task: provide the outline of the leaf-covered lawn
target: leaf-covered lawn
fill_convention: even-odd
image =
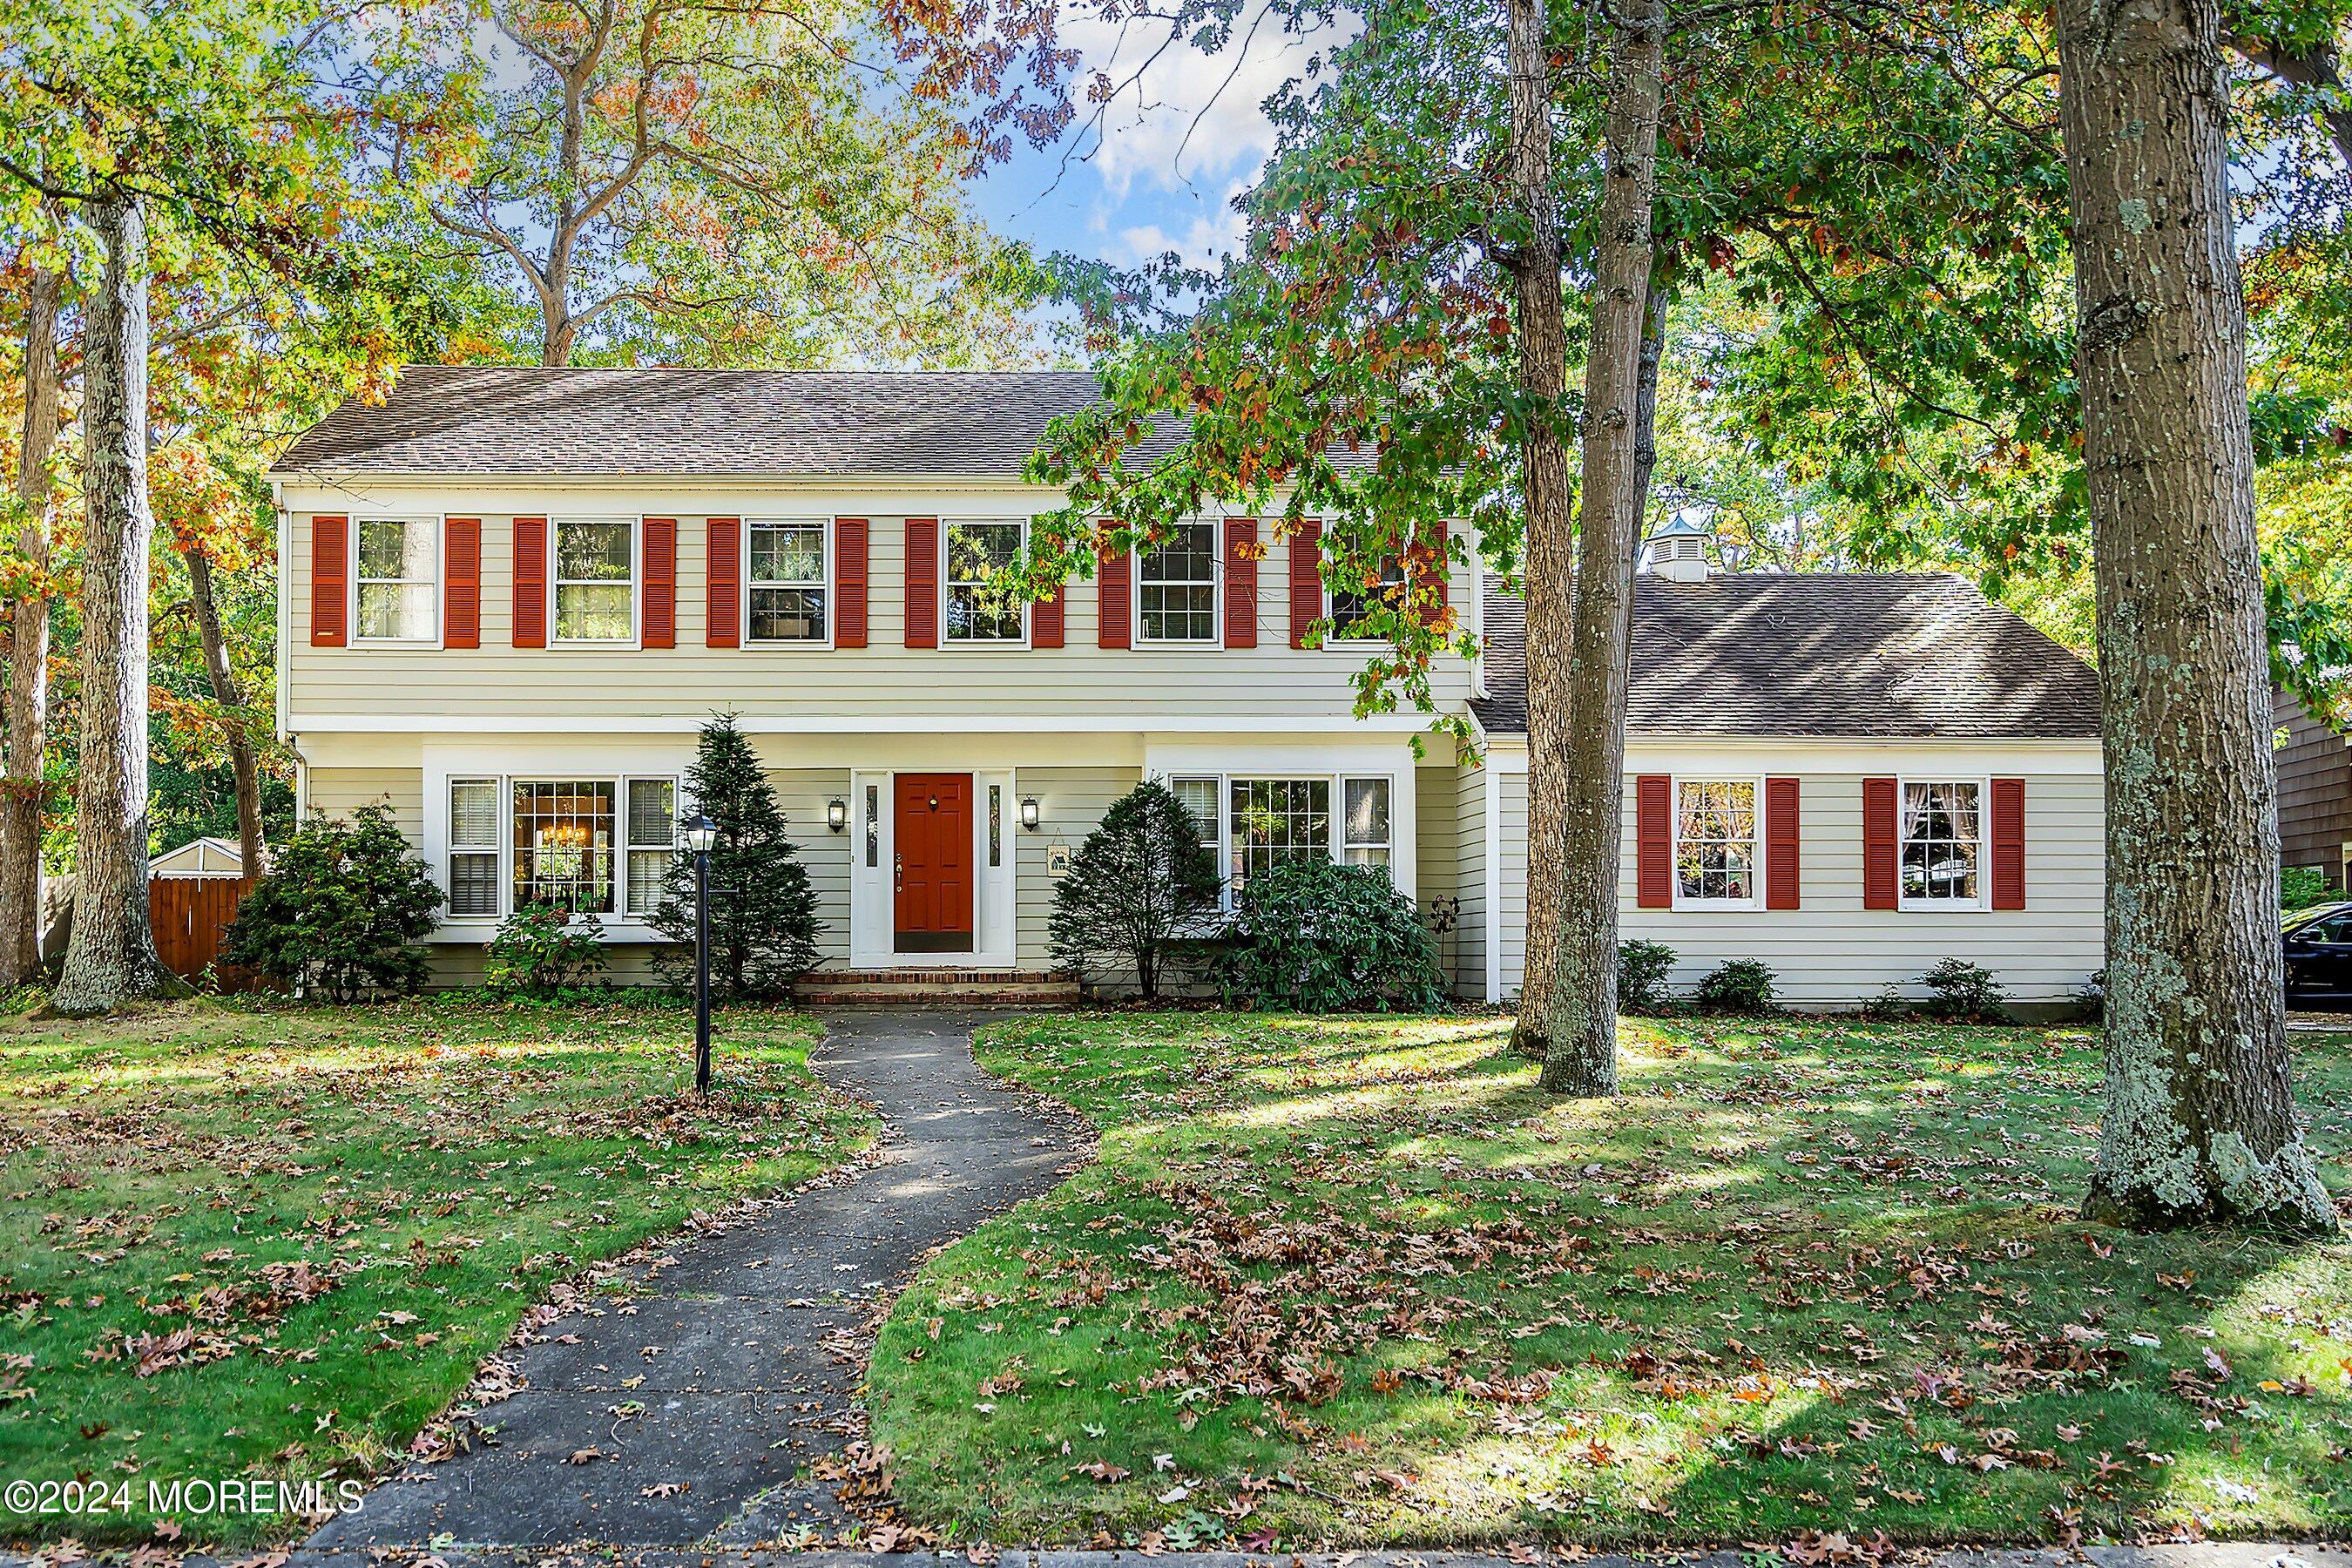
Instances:
[[[2231,1234],[2127,1235],[2075,1217],[2095,1139],[2097,1046],[2085,1031],[1946,1029],[1816,1021],[1626,1024],[1623,1099],[1601,1104],[1545,1100],[1527,1066],[1498,1058],[1499,1020],[1324,1020],[1198,1016],[1045,1018],[994,1026],[980,1037],[987,1067],[1076,1106],[1103,1130],[1101,1163],[936,1258],[882,1331],[872,1375],[875,1439],[895,1452],[898,1494],[924,1521],[995,1539],[1290,1547],[1324,1542],[1790,1542],[1808,1531],[1902,1539],[2134,1537],[2147,1530],[2338,1534],[2352,1520],[2352,1245],[2290,1246]],[[2352,1037],[2300,1037],[2299,1089],[2335,1191],[2352,1191]]]
[[[772,1193],[844,1162],[871,1137],[870,1117],[819,1085],[805,1067],[819,1029],[803,1015],[745,1011],[719,1016],[719,1084],[708,1106],[691,1094],[691,1014],[660,998],[632,994],[602,1004],[493,1004],[457,997],[333,1011],[211,1001],[176,1005],[122,1022],[0,1023],[0,1480],[107,1481],[111,1503],[128,1482],[131,1513],[74,1518],[0,1510],[0,1538],[131,1539],[148,1533],[147,1482],[198,1478],[307,1479],[362,1473],[401,1447],[458,1393],[553,1280],[746,1195]],[[284,1537],[293,1521],[181,1519],[188,1541]]]

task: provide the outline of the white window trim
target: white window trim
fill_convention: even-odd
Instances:
[[[1895,875],[1898,911],[1918,913],[1978,913],[1990,911],[1990,840],[1991,798],[1990,775],[1948,773],[1897,775],[1895,805]],[[1972,784],[1978,789],[1977,894],[1973,900],[1915,899],[1903,892],[1903,856],[1905,842],[1902,831],[1903,802],[1910,784]]]
[[[1211,560],[1212,631],[1205,638],[1183,638],[1149,637],[1144,632],[1142,563],[1146,552],[1139,549],[1131,550],[1130,610],[1134,646],[1144,648],[1197,649],[1223,647],[1224,637],[1224,608],[1226,567],[1224,558],[1223,519],[1190,518],[1181,521],[1187,526],[1207,526],[1211,531]]]
[[[607,942],[641,942],[650,938],[649,914],[634,914],[627,910],[627,806],[629,785],[635,781],[657,780],[671,784],[674,829],[687,799],[682,773],[660,770],[605,770],[594,768],[541,768],[494,774],[484,771],[451,772],[441,779],[439,860],[434,870],[445,898],[451,892],[450,860],[455,854],[487,852],[477,847],[461,847],[450,842],[455,825],[449,820],[449,792],[458,783],[491,783],[497,791],[498,889],[496,911],[485,914],[445,915],[440,929],[488,932],[514,913],[513,789],[516,784],[574,781],[612,782],[615,788],[613,911],[597,913]]]
[[[836,551],[837,518],[811,516],[743,517],[739,534],[739,580],[741,584],[739,631],[742,647],[785,651],[832,651],[838,630],[838,605]],[[752,530],[763,526],[821,526],[823,536],[824,571],[819,584],[824,595],[825,635],[822,639],[758,638],[751,634],[751,595],[760,586],[807,587],[808,584],[764,584],[754,580],[751,569]]]
[[[1747,913],[1763,910],[1769,853],[1765,778],[1727,772],[1670,774],[1669,872],[1674,908],[1676,911]],[[1680,793],[1684,784],[1747,783],[1754,786],[1754,826],[1752,886],[1756,889],[1745,900],[1685,897],[1682,889],[1679,865],[1681,816]],[[1898,823],[1900,787],[1898,784]]]
[[[354,515],[348,519],[345,545],[345,575],[347,589],[346,624],[350,630],[348,645],[358,647],[425,649],[441,649],[446,638],[446,517],[440,514],[423,515],[408,512],[382,512],[363,516]],[[359,559],[362,525],[383,522],[424,523],[432,530],[434,568],[432,573],[434,634],[428,638],[370,638],[361,634]]]
[[[1238,772],[1213,772],[1198,768],[1178,768],[1155,776],[1172,786],[1174,780],[1214,780],[1217,785],[1216,863],[1220,887],[1219,909],[1229,913],[1234,910],[1232,858],[1234,844],[1231,791],[1234,782],[1313,780],[1327,782],[1331,789],[1326,851],[1335,864],[1346,865],[1345,790],[1349,780],[1383,779],[1389,786],[1389,836],[1385,845],[1390,857],[1383,868],[1396,884],[1400,862],[1398,831],[1399,791],[1411,784],[1410,778],[1381,768],[1351,768],[1329,771],[1309,768],[1268,766]],[[1416,893],[1396,885],[1418,904]]]
[[[635,651],[643,647],[645,580],[644,559],[645,519],[641,516],[579,515],[550,518],[547,534],[547,639],[550,647]],[[630,528],[631,574],[630,578],[631,633],[626,639],[569,638],[559,636],[561,588],[565,585],[558,577],[559,535],[563,525],[625,524]]]
[[[1034,601],[1024,599],[1020,605],[1021,636],[1017,640],[958,638],[950,636],[950,607],[953,585],[950,574],[950,537],[954,527],[1008,525],[1019,528],[1019,552],[1025,552],[1030,531],[1030,519],[994,516],[942,518],[939,527],[937,584],[938,647],[942,652],[951,648],[973,652],[1016,652],[1028,650],[1032,647]]]
[[[438,871],[445,900],[454,899],[453,859],[459,854],[491,854],[496,863],[493,886],[494,906],[493,911],[445,915],[443,926],[493,927],[500,921],[509,900],[511,874],[508,846],[510,834],[511,797],[502,776],[478,773],[451,773],[442,780],[440,806],[444,814],[444,841]],[[488,784],[493,791],[493,841],[489,846],[456,844],[452,797],[458,784]]]

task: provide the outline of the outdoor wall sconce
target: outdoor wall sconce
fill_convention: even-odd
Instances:
[[[826,820],[830,831],[838,834],[845,832],[847,822],[847,805],[845,798],[835,797],[828,801],[826,808]]]
[[[1020,804],[1020,822],[1024,830],[1034,832],[1038,829],[1040,822],[1040,808],[1038,799],[1032,795],[1023,798]]]

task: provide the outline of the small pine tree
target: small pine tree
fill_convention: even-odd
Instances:
[[[1048,936],[1055,954],[1084,979],[1129,969],[1145,998],[1154,998],[1168,968],[1217,913],[1220,884],[1213,857],[1202,847],[1200,822],[1164,783],[1148,779],[1110,806],[1098,826],[1072,855],[1068,871],[1055,887]]]
[[[692,806],[719,825],[720,839],[710,854],[710,974],[713,996],[730,1000],[781,995],[815,963],[819,931],[815,895],[787,832],[787,820],[748,741],[729,714],[703,726],[697,759],[688,773],[686,794]],[[693,856],[680,852],[665,877],[663,897],[649,923],[673,942],[656,954],[656,966],[667,980],[690,986],[695,965],[696,883]]]

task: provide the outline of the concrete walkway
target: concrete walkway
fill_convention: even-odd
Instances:
[[[627,1294],[635,1311],[582,1310],[541,1328],[545,1341],[510,1353],[528,1386],[482,1413],[496,1444],[379,1483],[361,1508],[320,1530],[305,1552],[356,1558],[374,1547],[540,1548],[593,1543],[627,1547],[749,1546],[806,1524],[839,1526],[842,1510],[824,1484],[790,1485],[812,1458],[838,1450],[859,1430],[848,1403],[865,1370],[864,1336],[928,1252],[1022,1199],[1050,1190],[1079,1146],[1076,1135],[980,1071],[968,1048],[974,1014],[845,1012],[825,1017],[829,1036],[812,1063],[826,1081],[874,1102],[889,1124],[877,1158],[847,1182],[806,1191],[745,1223],[675,1245],[668,1262],[635,1269]]]

